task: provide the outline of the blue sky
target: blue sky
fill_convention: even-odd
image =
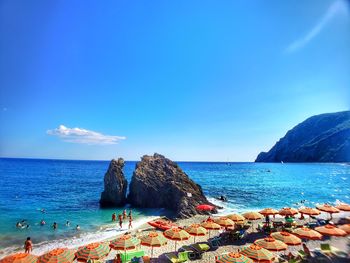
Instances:
[[[120,156],[128,160],[136,160],[144,154],[161,153],[175,160],[212,161],[253,161],[260,151],[267,150],[292,127],[311,115],[350,109],[350,2],[325,0],[291,1],[102,1],[32,1],[2,0],[0,7],[0,156],[13,157],[83,159],[109,159]]]

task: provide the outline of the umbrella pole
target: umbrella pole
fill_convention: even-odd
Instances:
[[[151,252],[151,258],[153,258],[153,247],[152,245]]]
[[[194,243],[196,242],[195,239],[196,241],[196,236],[194,236]]]
[[[177,242],[176,240],[175,243],[175,251],[176,253]]]

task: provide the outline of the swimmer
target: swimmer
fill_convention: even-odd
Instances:
[[[22,226],[23,225],[19,222],[17,222],[16,225],[17,228],[21,228]]]
[[[58,225],[55,221],[52,226],[55,231],[58,227]]]
[[[66,222],[66,226],[70,226],[70,221],[67,220]]]
[[[76,227],[77,232],[78,231],[80,230],[80,226],[78,224]]]
[[[40,223],[41,226],[45,225],[47,223],[42,219]]]

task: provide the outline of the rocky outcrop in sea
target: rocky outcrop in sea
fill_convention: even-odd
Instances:
[[[262,152],[256,157],[256,162],[342,162],[350,162],[350,111],[344,111],[342,112],[322,114],[311,117],[296,126],[292,129],[282,138],[267,152]]]
[[[125,205],[126,201],[126,195],[128,182],[125,178],[123,171],[124,161],[121,157],[117,160],[113,159],[110,163],[109,167],[104,177],[104,190],[101,194],[100,205],[103,207],[110,207],[121,206]]]
[[[137,163],[136,167],[131,180],[128,198],[129,203],[134,207],[151,208],[165,208],[173,212],[175,217],[184,218],[197,214],[196,206],[204,203],[208,204],[209,203],[203,193],[201,187],[189,178],[176,163],[159,154],[155,154],[152,156],[143,156],[140,162]]]

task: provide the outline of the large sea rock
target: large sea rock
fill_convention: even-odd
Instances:
[[[165,208],[172,211],[174,217],[183,218],[191,216],[198,213],[195,208],[198,204],[209,203],[202,191],[201,187],[189,178],[176,163],[159,154],[155,154],[152,156],[143,156],[140,162],[136,163],[136,167],[131,180],[128,198],[129,203],[135,207],[150,208]]]
[[[110,163],[109,167],[104,177],[104,190],[101,194],[100,205],[103,207],[110,207],[123,206],[126,202],[127,181],[123,173],[124,161],[121,157],[117,160],[113,159]]]
[[[341,112],[322,114],[311,117],[296,126],[292,129],[272,147],[270,151],[266,152],[262,152],[256,157],[256,162],[342,162],[350,162],[350,111],[345,111]]]

